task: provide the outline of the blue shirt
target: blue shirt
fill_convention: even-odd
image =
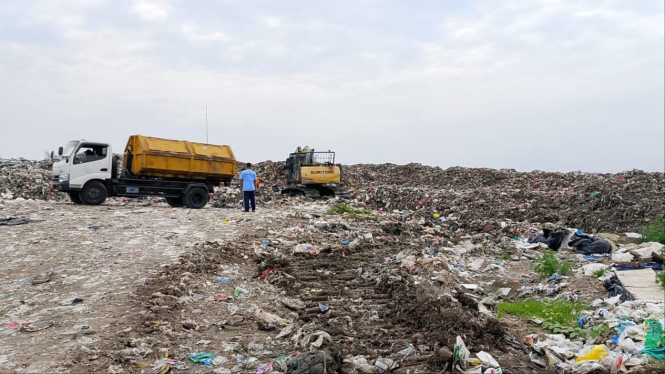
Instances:
[[[241,178],[243,182],[242,187],[243,185],[243,191],[254,191],[255,189],[255,182],[257,177],[256,173],[253,170],[247,169],[243,171],[242,171],[240,175],[240,179]]]

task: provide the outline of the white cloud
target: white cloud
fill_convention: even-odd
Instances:
[[[261,19],[262,23],[266,26],[270,28],[276,28],[280,27],[282,23],[281,19],[277,17],[267,16],[262,18]]]
[[[168,17],[170,9],[166,4],[153,1],[141,0],[136,0],[132,8],[132,12],[136,14],[143,19],[147,21],[163,20]]]
[[[188,23],[180,25],[180,30],[184,37],[191,41],[198,42],[227,42],[231,40],[230,36],[222,32],[206,29],[196,24],[192,23]]]

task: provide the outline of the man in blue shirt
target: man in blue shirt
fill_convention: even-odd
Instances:
[[[244,208],[245,212],[249,212],[250,202],[252,212],[254,212],[256,207],[255,196],[255,184],[257,177],[256,173],[251,169],[251,163],[247,163],[245,170],[242,171],[240,175],[241,183],[241,188],[243,192],[243,196]]]

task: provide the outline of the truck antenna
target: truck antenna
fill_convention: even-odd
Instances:
[[[208,119],[207,108],[207,104],[206,106],[205,116],[206,122],[206,141],[207,145],[209,143],[208,140]]]

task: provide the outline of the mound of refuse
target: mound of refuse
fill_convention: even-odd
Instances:
[[[367,164],[343,166],[343,182],[350,192],[349,201],[367,209],[389,211],[395,210],[437,214],[440,220],[448,222],[447,228],[459,229],[468,234],[505,232],[510,222],[553,222],[560,226],[584,228],[588,232],[633,232],[644,226],[665,210],[665,174],[644,172],[636,170],[613,174],[573,172],[566,173],[537,171],[520,172],[510,169],[494,169],[453,167],[446,169],[411,163],[406,165],[384,164],[375,165]],[[22,159],[0,160],[0,194],[2,199],[66,199],[64,195],[49,191],[51,160],[33,161]],[[263,192],[259,198],[267,202],[280,199],[279,194],[270,192],[284,188],[284,162],[264,161],[253,166],[263,182]],[[218,207],[236,203],[240,196],[234,183],[224,188],[213,201]],[[238,162],[238,174],[242,170],[243,162]]]

